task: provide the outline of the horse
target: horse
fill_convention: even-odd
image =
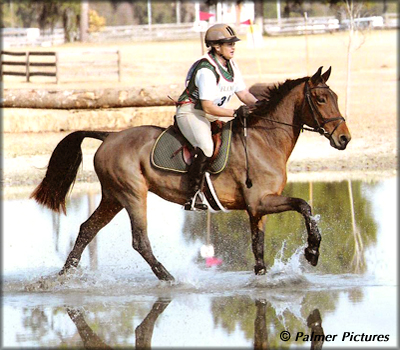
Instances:
[[[210,176],[221,204],[228,210],[245,210],[249,217],[251,232],[252,251],[255,259],[254,272],[257,276],[267,274],[264,259],[264,239],[263,224],[266,215],[295,210],[303,216],[308,236],[304,256],[312,266],[317,266],[321,236],[310,206],[305,200],[281,195],[287,181],[287,163],[301,132],[307,130],[320,133],[330,141],[330,145],[339,150],[344,150],[351,138],[346,122],[339,110],[336,93],[331,90],[326,83],[331,73],[331,66],[324,74],[321,66],[313,76],[286,81],[266,87],[259,95],[259,101],[252,107],[249,117],[243,120],[234,119],[229,160],[224,171]],[[153,145],[165,128],[149,125],[143,125],[116,132],[76,130],[61,140],[52,153],[44,178],[31,195],[38,203],[56,212],[66,213],[66,198],[75,179],[82,159],[81,143],[86,138],[94,138],[102,141],[94,156],[94,167],[101,185],[102,198],[99,205],[93,213],[80,227],[75,244],[59,274],[61,275],[78,266],[83,251],[101,229],[106,225],[124,208],[130,218],[133,247],[146,261],[157,278],[164,281],[174,281],[174,277],[154,256],[147,232],[147,192],[151,191],[165,200],[184,205],[189,189],[188,175],[158,169],[151,164],[150,157]]]

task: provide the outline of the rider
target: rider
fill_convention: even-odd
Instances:
[[[176,121],[181,132],[195,149],[195,155],[188,171],[190,190],[190,196],[184,206],[185,210],[201,209],[205,210],[208,207],[199,201],[197,195],[202,186],[209,159],[212,155],[214,146],[211,131],[211,122],[217,120],[221,117],[230,118],[246,118],[249,112],[248,106],[254,105],[258,100],[247,89],[237,66],[232,59],[235,51],[235,43],[240,40],[230,25],[222,24],[215,24],[208,29],[205,35],[205,45],[210,48],[209,52],[196,61],[189,70],[186,79],[186,87],[177,102]],[[240,101],[245,104],[236,109],[224,108],[235,93]]]

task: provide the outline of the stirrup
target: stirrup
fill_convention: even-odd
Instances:
[[[202,197],[203,195],[199,189],[195,194],[189,201],[184,204],[184,209],[189,211],[204,210],[208,210],[208,206],[203,202]]]

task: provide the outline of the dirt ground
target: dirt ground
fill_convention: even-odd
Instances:
[[[353,137],[346,150],[340,151],[331,148],[328,140],[314,133],[303,132],[288,164],[289,180],[307,181],[313,178],[326,180],[361,179],[372,179],[397,175],[397,95],[396,90],[398,81],[397,68],[397,31],[374,31],[359,34],[353,39],[360,47],[352,50],[351,63],[351,82],[348,94],[346,90],[348,33],[301,37],[265,38],[261,47],[254,49],[243,41],[237,45],[236,59],[249,86],[257,82],[277,82],[312,74],[321,66],[333,68],[328,84],[339,95],[339,106]],[[201,53],[199,42],[175,42],[171,43],[122,44],[117,46],[122,50],[124,77],[121,83],[109,82],[84,82],[74,81],[58,85],[41,81],[26,83],[13,77],[5,80],[4,89],[28,88],[33,89],[75,88],[120,87],[136,85],[181,84],[188,67]],[[44,111],[29,109],[20,111],[11,108],[3,111],[3,122],[14,123],[16,132],[3,134],[3,192],[6,199],[24,187],[28,192],[42,180],[51,153],[59,141],[73,130],[53,132],[23,132],[29,129],[29,121]],[[83,144],[84,160],[82,170],[78,175],[78,182],[97,182],[92,165],[93,154],[101,142],[94,140],[85,140]],[[103,113],[114,114],[119,111],[69,111],[71,118],[80,116],[82,120],[89,119],[92,126],[96,127],[96,115]],[[159,124],[165,126],[169,123],[168,118],[160,122],[149,115],[146,119],[128,120],[128,126],[139,124]],[[58,50],[77,50],[81,48],[78,44],[54,48]],[[125,125],[110,126],[106,129],[122,129]],[[349,102],[346,115],[346,95]],[[57,116],[57,111],[46,111]],[[173,116],[172,108],[166,111]],[[72,127],[79,130],[79,124]]]

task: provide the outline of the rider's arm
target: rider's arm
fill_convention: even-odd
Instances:
[[[257,100],[254,95],[250,93],[248,89],[246,87],[246,89],[236,92],[236,94],[240,100],[240,101],[249,106],[254,105],[257,101]]]
[[[230,118],[234,117],[234,114],[235,110],[221,107],[218,106],[213,104],[213,101],[207,100],[201,100],[202,109],[203,109],[205,113],[210,114],[214,116],[221,117],[230,117]]]
[[[237,87],[236,91],[235,92],[240,101],[250,107],[250,106],[254,105],[257,101],[257,100],[253,94],[251,94],[246,86],[241,73],[239,69],[237,67],[236,63],[233,63],[234,67],[236,67],[235,74],[235,83]]]
[[[229,109],[220,107],[213,104],[213,101],[207,100],[201,100],[202,107],[205,112],[212,115],[220,117],[233,117],[234,115],[235,110],[233,109]],[[250,93],[248,89],[247,88],[241,91],[237,92],[236,93],[236,94],[240,100],[242,102],[248,106],[250,106],[254,105],[257,101],[257,100],[254,95]]]

